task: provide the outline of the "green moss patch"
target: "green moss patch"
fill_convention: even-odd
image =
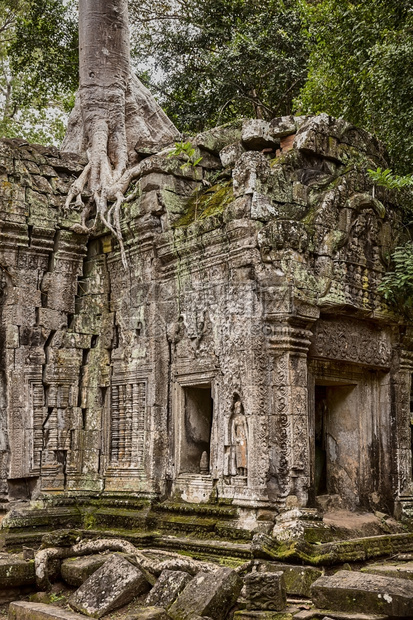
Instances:
[[[200,220],[223,213],[224,209],[234,200],[233,194],[232,179],[224,182],[218,183],[200,192],[198,191],[189,199],[185,213],[174,223],[174,228],[186,227],[198,220]]]

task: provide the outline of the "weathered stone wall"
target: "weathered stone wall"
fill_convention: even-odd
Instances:
[[[407,498],[412,496],[409,407],[411,370],[408,353],[401,354],[400,319],[384,303],[377,289],[385,269],[386,256],[401,233],[394,195],[377,187],[375,197],[365,169],[384,164],[378,145],[370,135],[324,115],[313,118],[281,118],[270,123],[251,121],[213,130],[193,140],[203,159],[196,168],[164,153],[145,159],[130,201],[124,207],[122,225],[129,268],[123,268],[117,244],[103,229],[88,239],[71,228],[80,216],[61,211],[66,191],[83,163],[59,152],[12,141],[1,142],[1,332],[1,490],[3,498],[44,493],[131,493],[150,498],[174,495],[189,501],[231,499],[254,520],[262,509],[304,505],[315,500],[317,410],[324,407],[328,477],[325,493],[341,495],[345,505],[391,509],[394,495]],[[332,440],[341,443],[338,454]]]

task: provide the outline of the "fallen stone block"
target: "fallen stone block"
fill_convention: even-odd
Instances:
[[[148,590],[150,586],[140,570],[120,555],[114,554],[101,567],[92,574],[68,600],[71,607],[86,615],[98,618],[130,602],[133,598],[142,594]]]
[[[22,589],[17,587],[15,588],[0,589],[0,605],[8,603],[19,600],[20,596],[22,593]]]
[[[210,617],[213,620],[221,620],[225,618],[230,609],[236,601],[241,591],[243,583],[235,571],[229,568],[223,568],[211,573],[200,572],[189,582],[168,611],[169,615],[175,620],[192,620],[194,616]]]
[[[246,601],[246,610],[267,611],[265,610],[280,611],[286,608],[286,592],[283,572],[253,572],[246,575],[244,579],[244,597]]]
[[[82,620],[83,616],[79,614],[69,611],[63,608],[52,605],[32,602],[15,601],[9,605],[8,620]]]
[[[238,142],[241,138],[241,122],[237,121],[223,126],[216,127],[196,136],[192,142],[193,145],[203,148],[217,155],[226,146],[235,142]]]
[[[61,565],[61,575],[64,581],[70,585],[78,587],[82,585],[87,578],[88,578],[107,561],[108,556],[100,555],[91,555],[83,557],[68,558],[63,561]]]
[[[126,620],[170,620],[170,616],[166,613],[165,609],[161,607],[152,606],[136,610],[131,614],[126,617]]]
[[[303,610],[294,614],[294,620],[324,620],[326,616],[328,612],[328,617],[332,620],[389,620],[389,616],[384,615],[344,612],[328,610],[329,611],[313,608],[310,610]]]
[[[310,585],[323,575],[323,571],[314,567],[308,566],[292,565],[280,563],[261,561],[257,562],[257,572],[276,572],[283,571],[285,584],[287,595],[310,597]]]
[[[293,620],[293,615],[287,612],[267,611],[255,611],[244,610],[235,612],[234,616],[234,620]]]
[[[322,609],[381,614],[397,617],[412,617],[413,611],[413,584],[407,580],[349,571],[340,571],[331,576],[323,576],[311,585],[311,594],[314,604]]]
[[[267,148],[275,148],[279,145],[279,141],[275,140],[272,132],[271,131],[269,123],[260,119],[248,119],[243,122],[242,131],[242,142],[249,148],[255,150],[259,150]]]
[[[146,598],[146,605],[151,606],[157,606],[166,609],[170,607],[192,578],[189,574],[182,571],[164,570],[162,572],[154,586]]]
[[[293,116],[284,116],[273,119],[269,124],[271,133],[274,139],[280,139],[295,133],[297,130],[296,122]]]
[[[382,564],[372,565],[362,568],[360,572],[366,573],[398,578],[407,579],[413,580],[413,561],[411,562],[402,563],[398,564]]]
[[[220,151],[219,155],[221,162],[224,167],[230,166],[234,166],[236,162],[245,150],[243,146],[239,143],[235,143],[225,147]]]
[[[2,554],[0,557],[0,588],[4,589],[12,587],[21,587],[31,585],[35,583],[35,573],[34,562],[33,560],[29,561],[24,560],[18,556],[7,554]]]

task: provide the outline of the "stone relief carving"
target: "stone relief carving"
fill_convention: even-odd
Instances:
[[[333,320],[320,320],[316,323],[314,330],[314,340],[309,352],[312,357],[323,357],[329,359],[337,359],[362,364],[369,364],[373,366],[390,367],[391,359],[391,339],[388,331],[379,330],[368,324],[347,319]]]
[[[246,417],[244,413],[244,408],[239,396],[238,395],[234,397],[233,411],[231,417],[231,471],[232,475],[243,477],[247,477],[248,465],[248,430]]]
[[[112,385],[111,390],[110,446],[110,466],[124,468],[139,468],[143,466],[143,461],[145,442],[146,385],[144,381]]]

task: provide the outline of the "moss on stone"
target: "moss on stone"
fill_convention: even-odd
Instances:
[[[188,226],[196,221],[205,219],[212,216],[222,214],[226,206],[230,204],[233,200],[233,195],[232,180],[219,183],[201,192],[195,192],[193,196],[188,200],[185,213],[174,223],[174,228],[179,228]]]

